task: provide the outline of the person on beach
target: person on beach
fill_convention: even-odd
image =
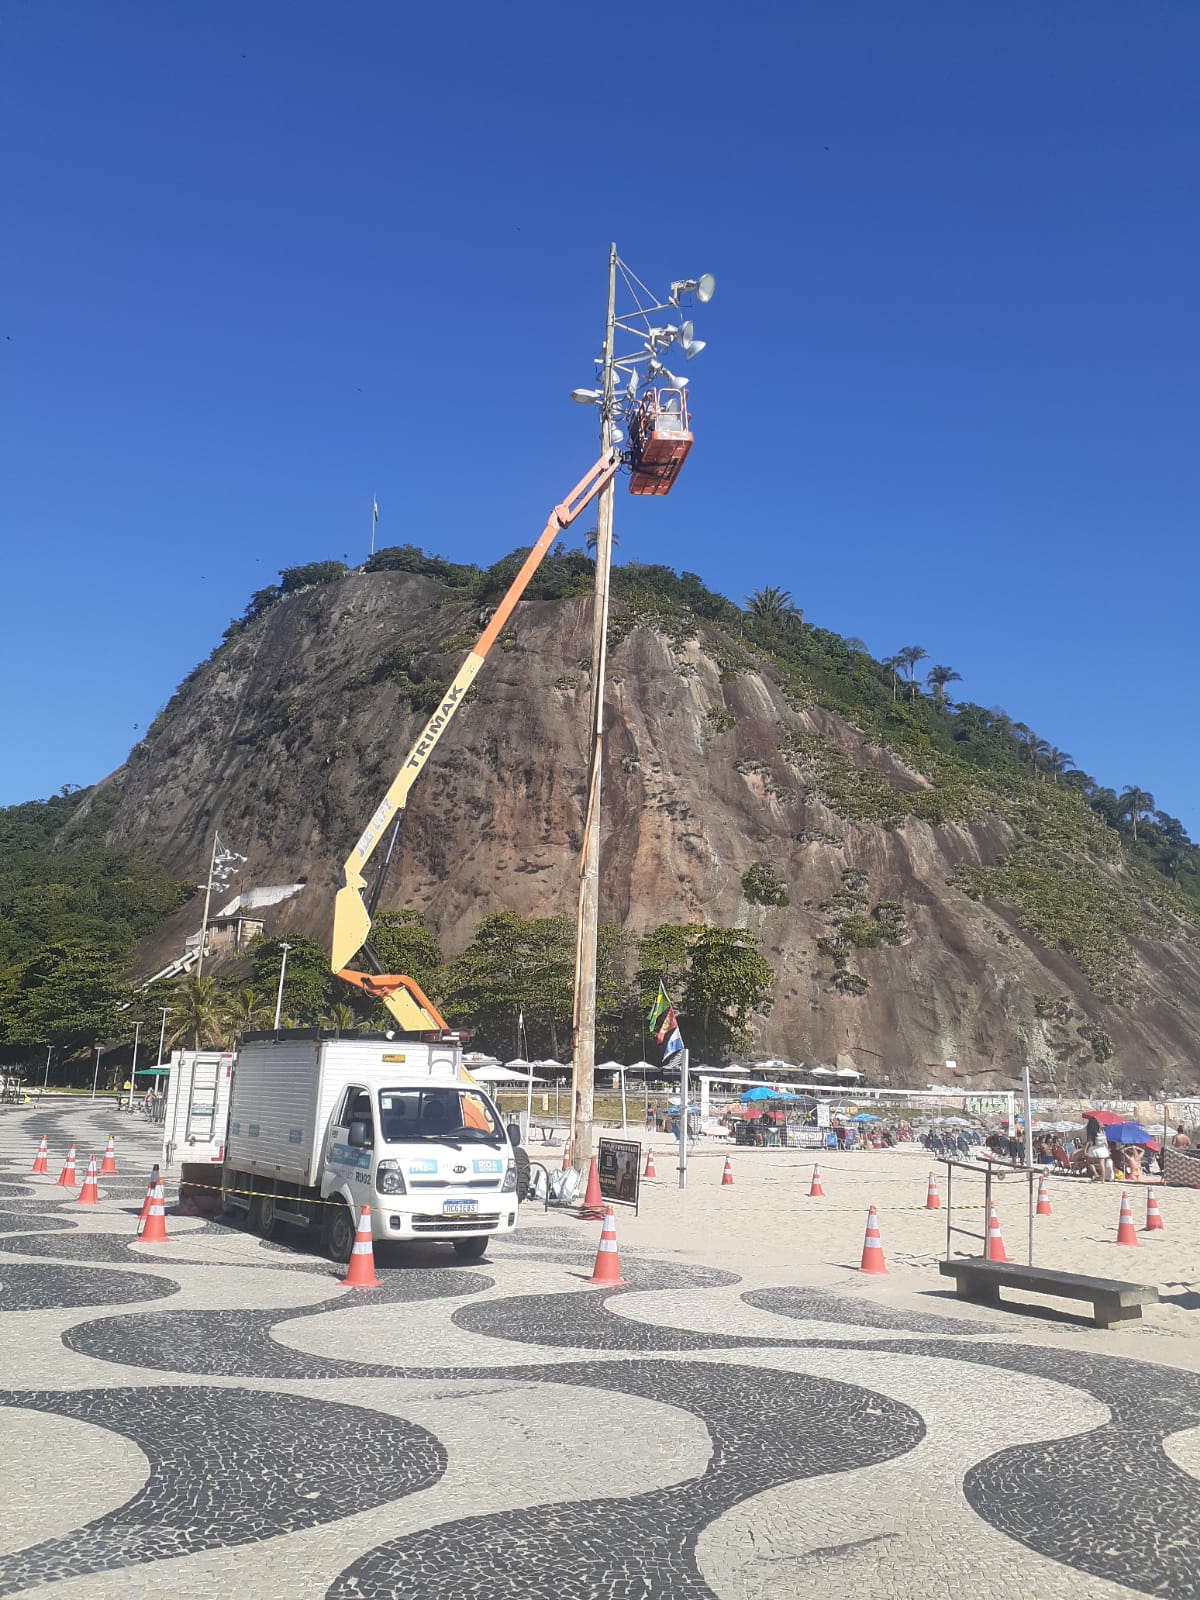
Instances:
[[[1187,1149],[1191,1148],[1192,1142],[1184,1127],[1182,1125],[1177,1128],[1174,1136],[1172,1137],[1171,1144],[1173,1148]]]
[[[1089,1116],[1085,1125],[1085,1150],[1089,1174],[1092,1181],[1104,1182],[1108,1180],[1109,1149],[1106,1136],[1101,1125],[1094,1116]]]

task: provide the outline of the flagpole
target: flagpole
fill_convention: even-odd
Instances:
[[[371,515],[370,548],[371,557],[375,552],[375,534],[377,518],[377,499],[373,492]]]
[[[678,1186],[681,1190],[686,1188],[687,1168],[689,1091],[689,1052],[686,1045],[682,1051],[681,1076],[680,1141],[678,1175]]]

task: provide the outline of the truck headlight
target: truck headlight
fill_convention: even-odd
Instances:
[[[501,1188],[501,1193],[507,1193],[515,1192],[517,1183],[516,1162],[509,1160]]]
[[[392,1195],[402,1195],[406,1193],[406,1185],[400,1164],[395,1161],[386,1160],[379,1163],[376,1170],[376,1187],[381,1194]]]

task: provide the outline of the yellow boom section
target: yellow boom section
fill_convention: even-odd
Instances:
[[[614,476],[620,463],[617,454],[611,453],[598,460],[565,500],[555,507],[545,527],[481,635],[459,669],[438,706],[421,731],[394,780],[344,864],[342,885],[335,898],[330,968],[365,989],[360,976],[343,972],[368,938],[372,920],[362,896],[367,884],[362,873],[381,839],[405,807],[410,790],[459,707],[493,645],[556,536],[567,528]],[[413,1031],[445,1026],[433,1007],[417,989],[427,1011],[414,998],[408,980],[394,992],[382,998],[401,1025]]]

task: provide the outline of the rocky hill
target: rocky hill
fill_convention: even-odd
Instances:
[[[944,1081],[954,1060],[959,1085],[1011,1084],[1024,1059],[1063,1086],[1194,1087],[1200,987],[1194,903],[1146,859],[1145,836],[1135,849],[1088,802],[1087,793],[1036,761],[1022,768],[1019,744],[1002,714],[940,705],[844,641],[784,613],[755,620],[689,578],[631,565],[615,574],[601,916],[640,934],[666,921],[744,924],[757,932],[777,976],[772,1007],[755,1021],[755,1050],[815,1062],[849,1050],[877,1081]],[[144,852],[181,878],[202,878],[214,824],[248,860],[240,885],[305,882],[304,890],[268,913],[268,932],[303,931],[326,940],[341,863],[440,689],[475,636],[490,587],[471,569],[409,559],[398,564],[427,570],[355,571],[289,594],[266,590],[209,660],[189,677],[120,770],[103,784],[110,845]],[[423,909],[449,955],[465,945],[481,915],[503,909],[541,916],[573,911],[586,760],[590,627],[584,557],[555,557],[536,599],[523,603],[413,796],[383,907]],[[194,903],[167,922],[142,954],[146,969],[177,952],[199,919]]]

